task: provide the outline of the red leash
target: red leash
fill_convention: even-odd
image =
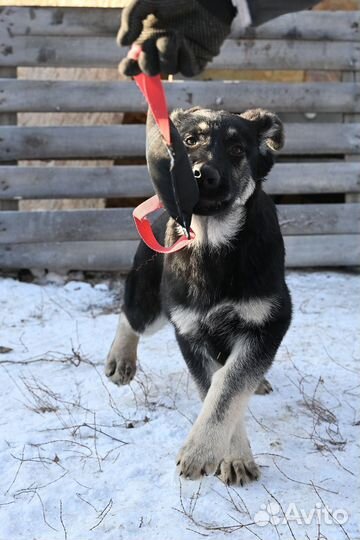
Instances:
[[[171,148],[170,125],[166,98],[163,85],[159,74],[152,78],[142,73],[134,77],[135,82],[143,94],[150,108],[171,156]],[[194,240],[195,236],[194,232],[190,228],[190,239],[184,233],[171,247],[165,247],[158,242],[153,232],[150,222],[146,216],[164,207],[163,206],[157,194],[142,203],[133,211],[133,216],[138,233],[147,246],[158,253],[173,253],[182,249]],[[133,45],[129,52],[128,57],[136,60],[141,52],[141,45]]]

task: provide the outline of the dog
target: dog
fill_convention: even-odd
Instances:
[[[262,190],[262,185],[274,162],[274,155],[284,144],[283,126],[277,115],[262,109],[249,110],[240,115],[198,108],[178,110],[172,114],[172,120],[183,140],[199,187],[199,200],[194,210],[191,226],[197,237],[184,250],[172,254],[156,255],[141,241],[136,253],[132,269],[126,280],[123,308],[116,334],[108,356],[105,371],[110,380],[119,385],[128,384],[135,375],[138,343],[141,335],[154,329],[163,316],[173,324],[178,345],[203,400],[202,408],[178,456],[177,463],[179,474],[189,479],[197,479],[204,475],[216,474],[227,484],[242,485],[259,478],[259,469],[254,460],[245,426],[245,413],[249,399],[254,392],[265,394],[273,389],[265,376],[273,361],[278,348],[291,322],[292,305],[284,274],[284,245],[273,200]],[[167,245],[172,245],[183,232],[175,221],[163,214],[154,225],[155,235]]]

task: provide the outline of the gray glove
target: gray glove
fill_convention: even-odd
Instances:
[[[119,64],[120,71],[127,76],[134,76],[142,72],[152,76],[160,73],[167,74],[181,72],[184,76],[191,77],[201,72],[209,61],[217,55],[223,42],[230,31],[231,22],[236,12],[230,0],[134,0],[122,12],[121,27],[118,36],[118,43],[124,46],[130,45],[134,42],[141,45],[142,51],[137,61],[126,58]]]

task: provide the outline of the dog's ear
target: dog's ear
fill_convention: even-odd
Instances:
[[[171,113],[170,117],[174,124],[176,125],[181,124],[185,117],[194,112],[196,112],[202,108],[197,106],[189,109],[176,109]]]
[[[239,116],[254,123],[256,127],[258,135],[260,153],[265,154],[269,151],[274,152],[280,150],[284,144],[284,131],[282,121],[273,113],[260,108],[258,109],[253,109],[246,111]]]
[[[256,158],[250,159],[250,164],[254,179],[261,179],[265,178],[271,169],[274,163],[274,153],[282,148],[284,144],[284,132],[282,122],[275,114],[263,109],[251,109],[239,115],[253,124],[256,130],[259,152]]]
[[[170,117],[172,121],[175,125],[182,122],[186,114],[186,111],[183,109],[176,109],[171,113]]]

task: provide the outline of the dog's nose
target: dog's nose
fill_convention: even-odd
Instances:
[[[208,189],[215,189],[219,186],[221,177],[219,171],[214,167],[210,165],[203,163],[197,163],[193,168],[193,172],[195,177],[202,185]]]

